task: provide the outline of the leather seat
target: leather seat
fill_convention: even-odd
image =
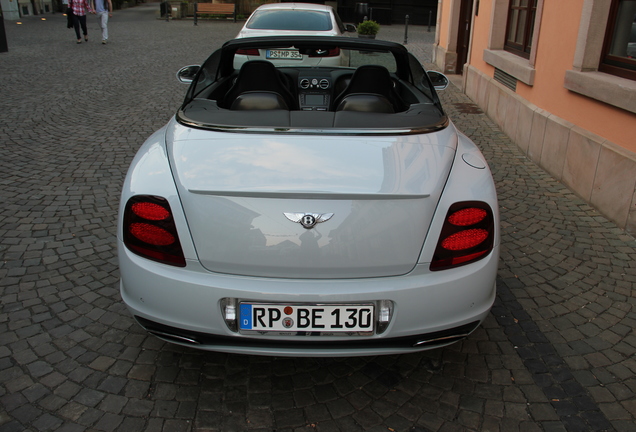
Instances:
[[[357,68],[346,88],[334,99],[333,109],[337,111],[341,110],[375,112],[398,112],[406,110],[406,106],[396,91],[389,72],[384,66],[376,65],[364,65]]]
[[[394,113],[395,111],[393,104],[388,99],[383,96],[374,94],[356,93],[352,93],[343,98],[336,108],[336,111],[352,111],[363,112],[386,113]]]
[[[274,92],[251,91],[249,92],[245,92],[240,94],[235,98],[230,107],[231,110],[278,110],[276,109],[288,110],[289,108],[283,99],[279,94]]]
[[[223,102],[223,107],[233,109],[285,109],[298,110],[298,103],[290,91],[282,75],[271,62],[262,60],[253,60],[243,64],[234,83],[225,96]],[[279,97],[282,102],[278,108],[271,102]],[[237,103],[237,99],[242,95],[247,95],[242,98]],[[252,102],[246,102],[249,98]],[[261,93],[259,96],[255,94]],[[260,99],[260,103],[256,101]]]

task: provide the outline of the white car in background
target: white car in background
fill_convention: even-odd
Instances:
[[[240,38],[270,36],[345,36],[350,32],[356,32],[356,27],[352,24],[344,24],[336,12],[331,6],[301,3],[276,3],[262,5],[252,13],[244,26],[236,37]],[[238,70],[244,62],[251,60],[268,60],[279,65],[346,66],[350,65],[348,55],[337,47],[329,51],[321,50],[314,50],[302,53],[293,46],[285,49],[267,50],[263,49],[238,52],[235,58],[235,66]]]

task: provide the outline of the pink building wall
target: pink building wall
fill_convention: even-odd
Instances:
[[[610,0],[539,0],[535,23],[534,46],[529,60],[502,51],[509,0],[479,0],[478,15],[473,17],[469,59],[464,69],[463,84],[465,93],[475,101],[530,158],[621,227],[632,233],[636,233],[636,81],[588,70],[583,63],[599,62],[593,48],[602,42]],[[457,11],[462,0],[441,0],[438,15],[438,44],[435,49],[434,60],[442,70],[446,71],[456,49]],[[495,66],[519,79],[514,91],[494,80]]]

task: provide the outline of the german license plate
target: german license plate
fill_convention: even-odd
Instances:
[[[240,314],[240,329],[256,331],[293,332],[372,332],[374,325],[374,304],[314,305],[241,303],[239,308]]]
[[[269,48],[266,52],[266,59],[285,59],[298,60],[302,60],[302,54],[300,54],[298,50],[285,49],[277,50],[269,50]]]

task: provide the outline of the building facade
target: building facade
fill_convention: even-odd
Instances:
[[[19,9],[19,5],[17,0],[0,0],[0,5],[2,8],[2,19],[9,21],[14,21],[19,19],[20,17]]]
[[[344,0],[331,1],[311,0],[304,0],[308,2],[330,4],[336,9],[343,20],[347,22],[356,23],[360,22],[364,15],[374,20],[383,25],[398,24],[404,24],[406,16],[408,15],[410,24],[420,25],[435,24],[435,20],[437,13],[438,0]]]
[[[403,25],[408,14],[410,24],[421,25],[435,25],[438,0],[368,0],[364,1],[354,0],[203,0],[200,2],[223,3],[235,3],[237,13],[246,16],[259,6],[266,3],[293,2],[299,2],[323,4],[329,5],[336,9],[344,21],[354,23],[360,22],[364,17],[375,20],[384,25],[388,25],[396,23]],[[21,16],[35,15],[61,10],[61,0],[0,0],[4,11],[4,20],[17,20]],[[194,3],[194,0],[187,1],[183,0],[187,3]],[[114,5],[117,9],[119,5],[115,2]]]
[[[3,10],[5,20],[17,20],[21,16],[37,15],[56,12],[58,11],[55,0],[1,0],[1,3]]]
[[[636,0],[440,0],[437,17],[437,29],[434,61],[439,68],[447,73],[461,73],[464,92],[489,115],[528,157],[626,231],[636,234]]]

